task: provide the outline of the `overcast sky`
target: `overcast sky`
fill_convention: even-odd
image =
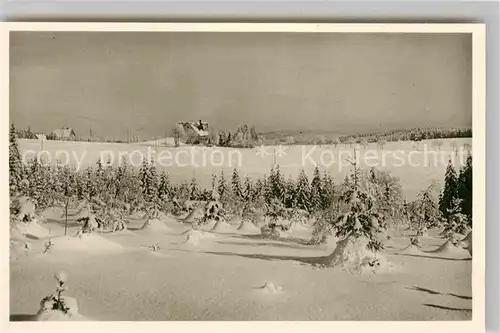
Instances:
[[[125,138],[127,129],[144,139],[167,134],[178,120],[206,120],[217,127],[233,128],[242,124],[255,125],[258,131],[297,129],[346,132],[358,132],[399,127],[430,126],[470,126],[472,117],[471,78],[471,36],[466,34],[336,34],[246,33],[114,32],[11,32],[10,117],[17,127],[30,127],[35,131],[48,131],[65,125],[74,128],[78,136],[87,136],[91,125],[94,135]]]

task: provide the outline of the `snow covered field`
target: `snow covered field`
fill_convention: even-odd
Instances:
[[[333,237],[328,244],[313,246],[304,245],[311,237],[311,229],[298,225],[278,240],[263,239],[258,229],[246,228],[237,231],[240,221],[235,221],[223,232],[207,231],[194,241],[184,242],[186,226],[173,218],[167,217],[143,230],[139,230],[144,223],[141,218],[130,220],[129,231],[113,233],[94,233],[81,239],[64,237],[63,220],[57,211],[45,211],[46,221],[39,226],[50,232],[54,245],[47,253],[42,254],[47,237],[38,227],[24,232],[33,236],[27,238],[31,248],[26,254],[23,249],[24,240],[19,238],[11,248],[10,303],[11,320],[31,320],[39,308],[40,300],[52,290],[54,285],[53,272],[68,272],[67,295],[78,300],[79,314],[90,320],[155,320],[159,321],[170,320],[470,320],[472,316],[471,265],[470,255],[466,250],[446,248],[433,253],[446,241],[431,230],[428,237],[421,237],[422,249],[405,248],[409,245],[408,237],[402,237],[403,231],[390,231],[391,239],[385,241],[385,254],[391,263],[391,270],[377,274],[351,275],[337,267],[325,269],[316,265],[321,257],[329,255],[336,246]],[[71,218],[68,234],[73,237],[77,228]],[[148,247],[159,241],[160,251],[152,252]]]

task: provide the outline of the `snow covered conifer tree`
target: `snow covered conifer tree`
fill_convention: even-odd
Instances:
[[[285,186],[285,207],[290,208],[296,208],[296,191],[295,182],[291,177],[286,181]]]
[[[319,209],[321,205],[321,195],[323,191],[321,177],[319,168],[316,166],[313,173],[313,177],[311,183],[311,198],[310,196],[311,204],[311,208],[314,212],[315,211]]]
[[[95,196],[98,194],[98,190],[95,175],[91,166],[88,166],[84,172],[85,192],[88,197],[89,201],[90,200]]]
[[[225,178],[223,170],[221,170],[221,172],[220,176],[218,180],[217,190],[219,194],[221,199],[227,195],[229,194],[229,187]]]
[[[334,200],[335,190],[335,186],[333,180],[330,175],[325,170],[322,180],[322,191],[320,197],[320,209],[324,210],[329,208],[332,204]]]
[[[237,200],[241,200],[243,197],[243,191],[240,178],[238,172],[236,168],[234,168],[233,171],[231,180],[232,192],[234,196],[235,196]]]
[[[141,190],[143,194],[144,198],[147,203],[152,203],[158,200],[158,178],[156,168],[153,163],[144,159],[139,172],[139,176],[141,183]]]
[[[449,213],[449,209],[453,208],[453,202],[457,197],[458,193],[457,182],[457,175],[455,169],[452,164],[450,160],[446,169],[445,178],[445,183],[443,191],[439,199],[439,208],[441,212],[446,219]]]
[[[164,197],[169,197],[170,199],[171,193],[171,186],[170,181],[168,176],[169,175],[164,172],[163,171],[160,175],[159,186],[158,191],[158,195],[163,198]]]
[[[445,227],[444,226],[443,234],[447,236],[450,240],[457,241],[456,237],[459,235],[465,235],[469,231],[468,226],[468,220],[467,216],[461,212],[462,203],[462,199],[457,198],[453,200],[453,207],[450,209],[448,209],[448,214],[446,218]]]
[[[302,169],[299,174],[296,184],[295,193],[295,199],[297,208],[305,210],[309,212],[311,211],[311,203],[310,198],[311,194],[311,190],[309,182],[304,170]]]
[[[23,166],[18,146],[17,139],[16,130],[14,124],[12,124],[10,129],[9,138],[9,178],[10,196],[14,195],[20,188],[20,183],[23,178]]]
[[[367,187],[364,183],[368,181],[358,168],[355,162],[351,162],[353,165],[353,172],[345,179],[340,198],[341,205],[336,219],[329,221],[336,230],[336,237],[341,238],[337,243],[335,250],[325,259],[325,265],[338,265],[351,272],[355,272],[362,273],[367,270],[372,272],[386,263],[384,257],[376,253],[383,250],[383,244],[376,238],[383,229],[385,217],[379,212],[379,208],[375,199],[367,189]]]
[[[460,170],[458,178],[458,196],[462,201],[462,208],[461,210],[463,214],[466,214],[469,219],[469,225],[472,226],[472,205],[473,201],[472,197],[473,193],[472,188],[473,183],[472,182],[472,156],[473,155],[469,154],[465,163]]]
[[[39,163],[37,158],[33,158],[32,160],[28,162],[28,175],[27,179],[28,179],[30,185],[28,189],[28,196],[36,200],[37,206],[46,198],[45,194],[47,187],[47,181],[48,177],[44,172],[43,166]]]
[[[252,183],[249,177],[245,177],[243,188],[243,200],[248,203],[249,202],[252,200],[253,196],[253,188]]]

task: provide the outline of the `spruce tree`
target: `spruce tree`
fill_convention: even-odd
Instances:
[[[218,182],[217,190],[221,198],[222,198],[229,194],[229,188],[225,178],[223,170],[221,170],[221,173]]]
[[[454,199],[456,199],[458,194],[457,181],[457,175],[455,169],[452,164],[450,160],[446,169],[445,178],[445,183],[443,191],[440,196],[439,201],[439,208],[445,219],[448,215],[448,210],[452,208]]]
[[[158,194],[160,198],[164,198],[166,197],[170,198],[171,194],[171,186],[170,181],[168,176],[169,175],[164,172],[162,172],[160,176],[158,192]]]
[[[469,219],[471,226],[472,220],[472,211],[473,201],[472,197],[473,193],[472,188],[473,184],[472,177],[473,176],[472,169],[472,156],[473,155],[469,154],[465,163],[460,170],[458,181],[458,197],[462,200],[461,205],[461,212],[466,215]]]
[[[285,192],[285,186],[284,177],[280,170],[279,165],[271,167],[270,173],[267,179],[266,197],[266,201],[270,204],[273,199],[275,199],[282,203],[284,202]]]
[[[384,217],[379,211],[376,200],[361,184],[365,181],[360,171],[357,167],[356,163],[353,163],[353,172],[346,178],[340,200],[343,204],[342,211],[335,222],[336,232],[336,237],[343,237],[351,234],[357,237],[363,236],[369,239],[368,247],[374,251],[378,251],[384,248],[381,242],[376,239],[376,235],[380,233],[385,226]]]
[[[236,199],[240,200],[243,199],[243,190],[241,184],[241,182],[237,169],[235,168],[234,167],[231,180],[232,192]]]
[[[295,192],[295,199],[297,208],[305,210],[309,212],[311,211],[311,200],[310,202],[311,190],[310,185],[306,174],[302,168],[298,176]]]
[[[216,174],[212,174],[212,180],[211,187],[212,191],[217,188],[217,178]]]
[[[249,177],[245,177],[245,179],[243,187],[243,200],[247,203],[251,202],[253,197],[253,188],[251,180],[250,181]]]
[[[96,163],[96,167],[94,176],[95,178],[95,184],[97,191],[97,196],[100,196],[104,190],[105,184],[104,168],[101,159],[99,159]],[[144,165],[144,160],[143,163]]]
[[[285,207],[288,208],[296,208],[296,190],[295,181],[290,177],[289,177],[285,184]]]
[[[266,189],[265,180],[265,176],[264,179],[258,178],[255,182],[252,193],[252,201],[256,201],[259,198],[264,198],[265,200],[266,194]]]
[[[128,186],[129,188],[128,179],[128,165],[124,159],[118,166],[114,175],[113,184],[114,182],[115,199],[123,199],[126,203],[126,199],[128,195]]]
[[[445,235],[454,241],[457,235],[464,235],[468,230],[468,217],[461,212],[462,199],[457,198],[452,201],[452,208],[448,209],[448,212],[443,233]]]
[[[321,196],[323,191],[321,177],[319,168],[316,166],[313,173],[313,177],[311,183],[311,209],[315,211],[319,209],[321,205]]]
[[[322,180],[322,190],[320,198],[320,209],[324,210],[329,208],[332,204],[334,200],[335,190],[335,186],[333,180],[330,175],[325,170]]]
[[[36,200],[37,203],[39,204],[43,201],[45,192],[47,186],[46,182],[47,178],[44,172],[43,167],[39,162],[37,158],[33,158],[28,164],[27,169],[28,167],[28,176],[27,178],[30,185],[28,189],[28,196]]]
[[[60,196],[60,201],[63,202],[65,210],[64,209],[65,221],[65,235],[67,235],[68,219],[68,210],[71,203],[73,202],[75,193],[75,175],[67,166],[61,168],[60,172],[61,177],[58,186],[60,190],[59,194]]]
[[[89,200],[90,200],[95,196],[98,194],[98,190],[97,186],[96,177],[91,166],[88,166],[84,173],[85,191],[87,195]]]
[[[264,194],[267,205],[268,203],[269,205],[274,198],[274,188],[273,186],[275,177],[275,173],[274,166],[271,166],[271,168],[268,176],[264,178],[264,182],[263,184],[265,185],[264,190]]]
[[[151,161],[143,160],[139,173],[141,184],[141,190],[144,196],[144,200],[148,203],[155,203],[158,198],[158,178],[156,168]]]
[[[10,195],[12,196],[16,194],[16,192],[20,190],[20,183],[23,178],[23,166],[18,146],[17,139],[16,130],[14,124],[12,124],[10,129],[9,138],[9,181]]]

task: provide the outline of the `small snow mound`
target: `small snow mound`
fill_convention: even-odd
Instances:
[[[324,258],[324,265],[329,266],[339,266],[346,270],[347,272],[360,274],[371,273],[376,273],[382,271],[386,271],[391,269],[392,265],[384,256],[379,253],[375,253],[368,249],[367,246],[369,241],[366,237],[350,234],[345,239],[338,241],[335,250],[328,256]]]
[[[22,241],[26,238],[25,237],[23,234],[15,224],[14,226],[10,228],[10,239],[16,241]]]
[[[35,219],[31,220],[33,221],[27,222],[21,222],[17,223],[17,228],[20,233],[24,235],[39,239],[45,238],[49,236],[49,231],[39,223],[39,221]]]
[[[281,286],[277,286],[272,282],[266,282],[263,286],[258,289],[260,289],[268,293],[273,293],[273,294],[282,292],[283,288]]]
[[[59,252],[63,253],[67,251],[82,251],[87,253],[90,252],[97,252],[99,253],[111,251],[118,251],[124,248],[121,245],[113,242],[99,235],[93,234],[83,234],[79,236],[68,236],[56,237],[51,239],[53,246],[47,253]]]
[[[226,232],[232,232],[234,231],[231,225],[228,223],[224,221],[217,221],[211,230],[213,232],[223,233]]]
[[[81,321],[86,319],[78,313],[78,305],[76,299],[71,297],[65,296],[60,296],[68,308],[67,314],[60,310],[56,310],[52,309],[52,300],[42,301],[39,310],[35,317],[35,321]]]
[[[472,256],[472,247],[473,249],[472,240],[472,231],[470,231],[467,235],[467,236],[462,239],[460,243],[460,246],[465,249],[467,249],[470,255]]]
[[[442,245],[437,249],[429,252],[431,253],[443,255],[458,256],[463,256],[466,251],[462,248],[456,245],[449,239]]]
[[[186,234],[185,233],[186,237],[183,243],[185,244],[198,246],[203,239],[209,239],[215,237],[212,234],[204,232],[200,230],[191,229]]]
[[[238,231],[245,232],[254,232],[258,233],[260,232],[260,228],[258,227],[250,221],[248,220],[243,220],[237,229]]]
[[[160,231],[166,231],[170,230],[163,222],[158,219],[148,219],[143,225],[140,229],[141,230]]]
[[[399,249],[398,253],[405,254],[409,254],[416,255],[421,254],[423,253],[420,248],[416,245],[411,244],[400,250]]]

